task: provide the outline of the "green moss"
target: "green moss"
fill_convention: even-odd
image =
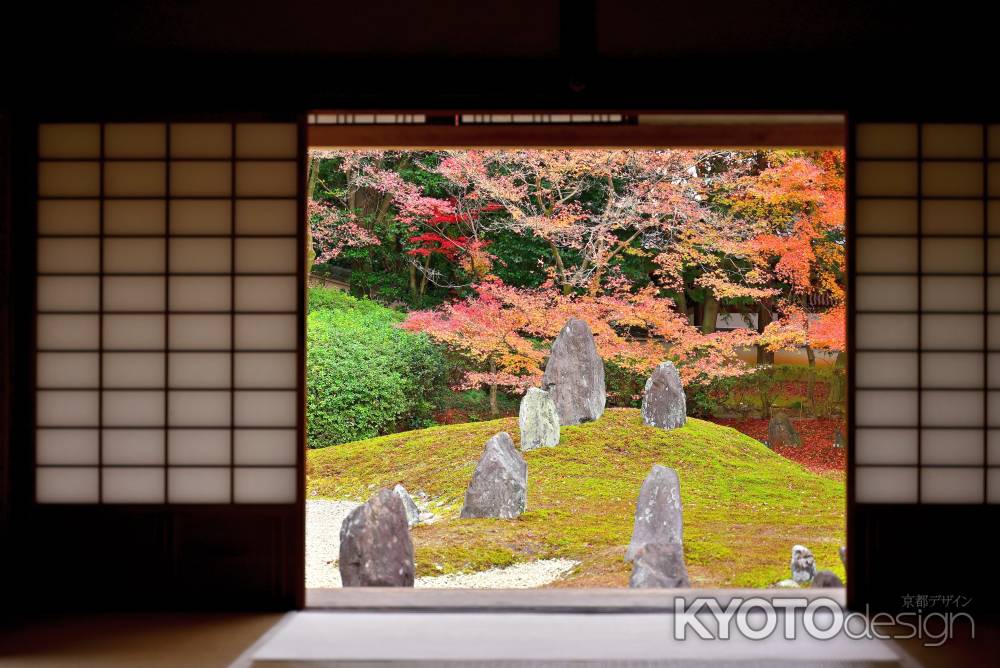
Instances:
[[[403,483],[411,492],[426,491],[442,520],[413,530],[419,573],[429,575],[510,565],[519,561],[557,557],[574,558],[584,563],[562,586],[626,586],[629,570],[621,560],[631,535],[634,507],[642,482],[655,462],[679,470],[685,525],[685,552],[694,586],[765,586],[787,576],[792,544],[801,543],[812,547],[819,566],[845,576],[836,549],[844,543],[845,491],[843,481],[810,472],[733,429],[690,418],[686,427],[668,432],[643,425],[638,409],[611,409],[597,422],[562,428],[560,446],[527,452],[529,488],[528,512],[514,521],[457,519],[466,486],[487,439],[498,431],[507,431],[518,441],[517,418],[441,426],[349,443],[309,453],[309,492],[313,497],[364,500],[378,487]]]

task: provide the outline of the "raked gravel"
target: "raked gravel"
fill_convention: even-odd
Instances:
[[[337,562],[339,555],[339,535],[341,524],[348,514],[359,504],[353,501],[315,500],[306,501],[307,529],[306,555],[307,559],[306,588],[333,588],[342,586]],[[557,580],[570,572],[579,562],[567,559],[549,559],[517,564],[506,568],[498,568],[467,574],[454,574],[417,578],[415,586],[419,588],[530,588],[543,586]]]

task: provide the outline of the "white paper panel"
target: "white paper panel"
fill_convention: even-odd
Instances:
[[[232,126],[227,123],[172,123],[170,127],[170,141],[171,157],[176,158],[229,158],[232,153]]]
[[[987,355],[987,386],[990,388],[1000,388],[1000,353],[991,353]]]
[[[231,251],[229,239],[171,238],[170,243],[170,273],[229,273],[231,269]]]
[[[987,469],[988,483],[988,494],[987,499],[989,503],[993,504],[1000,503],[1000,469]]]
[[[241,123],[236,126],[236,155],[240,158],[296,158],[298,151],[298,127],[294,124],[264,123]]]
[[[987,280],[987,289],[988,309],[991,311],[1000,311],[1000,277],[989,277]]]
[[[36,344],[39,350],[53,349],[86,350],[96,350],[99,345],[99,332],[100,316],[94,315],[49,315],[41,314],[37,317]]]
[[[294,273],[298,262],[297,240],[284,238],[266,239],[236,239],[236,273]]]
[[[858,273],[896,272],[901,273],[915,273],[917,269],[917,239],[902,237],[864,237],[858,239],[856,243],[856,267]]]
[[[992,200],[987,203],[988,219],[988,228],[989,234],[995,236],[1000,235],[1000,201]]]
[[[994,196],[1000,195],[1000,169],[995,161],[988,165],[988,191],[989,195]]]
[[[50,311],[95,311],[99,309],[99,279],[95,277],[86,277],[74,276],[70,277],[42,276],[37,279],[37,303],[39,312]]]
[[[99,353],[42,353],[36,355],[36,383],[39,388],[95,388],[99,386]]]
[[[39,465],[62,465],[99,464],[99,444],[98,431],[94,429],[39,429],[36,433],[36,460]]]
[[[984,435],[982,431],[966,429],[957,430],[935,429],[924,429],[921,435],[922,465],[982,465],[984,456]]]
[[[922,278],[922,307],[924,311],[937,312],[960,311],[977,311],[983,309],[984,278],[972,276],[933,276]]]
[[[97,391],[63,391],[41,390],[36,393],[36,425],[43,427],[67,427],[76,426],[85,427],[98,426],[99,416],[99,399]]]
[[[298,405],[295,391],[236,391],[234,395],[235,405],[235,425],[243,427],[256,427],[260,426],[275,427],[294,427],[297,421]]]
[[[859,427],[868,426],[917,426],[918,395],[917,391],[907,391],[859,390],[855,392],[856,410],[856,423]]]
[[[170,229],[172,235],[228,235],[232,229],[233,221],[232,203],[228,200],[191,200],[175,199],[170,202]]]
[[[297,324],[295,315],[237,315],[235,319],[236,323],[235,337],[236,341],[236,349],[241,350],[255,349],[264,350],[290,350],[296,348],[297,338]]]
[[[165,437],[162,429],[105,429],[102,436],[103,458],[103,465],[162,465],[165,461]]]
[[[199,388],[222,389],[229,388],[231,384],[231,362],[230,353],[171,353],[169,361],[169,383],[172,388]]]
[[[161,276],[139,276],[115,277],[104,277],[104,312],[125,311],[152,311],[164,309],[165,287],[165,278]]]
[[[856,166],[856,191],[859,196],[905,196],[916,195],[917,185],[917,162],[897,162],[857,161]]]
[[[103,367],[103,383],[105,388],[162,388],[164,381],[164,353],[155,352],[149,353],[118,353],[106,352],[102,355]]]
[[[226,350],[230,348],[230,315],[176,315],[172,314],[169,319],[170,337],[170,345],[171,349],[186,350],[198,349],[209,350]]]
[[[856,340],[858,349],[915,349],[917,345],[918,329],[918,317],[914,315],[890,314],[858,314],[856,320]]]
[[[232,164],[227,161],[206,161],[202,162],[184,161],[173,161],[170,167],[170,187],[171,195],[186,197],[222,197],[231,195],[232,171]]]
[[[226,311],[230,310],[231,296],[230,278],[226,276],[171,276],[169,280],[170,284],[169,306],[172,311]]]
[[[917,125],[913,123],[864,123],[856,126],[855,147],[858,157],[869,158],[869,157],[884,158],[913,157],[917,155],[918,139]]]
[[[95,197],[99,195],[101,179],[100,166],[98,162],[43,162],[39,164],[38,177],[38,193],[44,197]]]
[[[107,426],[150,427],[164,425],[164,392],[148,390],[134,391],[122,391],[112,390],[102,392],[103,425]]]
[[[855,500],[860,503],[917,503],[917,481],[918,469],[914,467],[878,467],[858,466],[855,470]]]
[[[923,426],[934,427],[975,427],[984,425],[984,396],[982,391],[943,391],[923,390],[921,394],[921,418]]]
[[[980,197],[983,193],[983,165],[978,162],[925,162],[922,166],[922,192],[924,196],[957,196]]]
[[[875,199],[867,199],[856,201],[856,221],[857,233],[862,234],[917,235],[918,208],[915,200]]]
[[[64,234],[69,235],[100,234],[100,211],[99,202],[92,200],[39,200],[37,211],[38,231],[39,235],[57,235]]]
[[[251,276],[236,277],[236,311],[278,311],[295,312],[298,306],[298,299],[300,287],[297,277]]]
[[[99,501],[99,469],[95,467],[91,468],[57,468],[39,467],[36,471],[36,500],[41,503],[95,503]]]
[[[297,231],[299,223],[297,201],[293,199],[285,200],[237,200],[236,205],[236,233],[242,235],[267,234],[285,234],[294,235]]]
[[[162,503],[165,498],[165,471],[161,468],[112,468],[104,467],[102,471],[103,501],[107,503]]]
[[[230,415],[230,395],[228,391],[169,391],[169,425],[177,427],[192,426],[196,427],[219,426],[227,426],[231,424]]]
[[[988,415],[987,424],[991,427],[1000,427],[1000,392],[994,391],[987,392],[988,402]]]
[[[979,503],[983,502],[984,480],[984,469],[980,467],[974,468],[929,468],[925,466],[921,471],[921,501],[925,503]]]
[[[173,468],[169,470],[168,486],[169,492],[168,499],[169,503],[229,503],[231,495],[230,488],[231,481],[230,468]]]
[[[977,315],[949,315],[925,314],[921,317],[922,337],[922,345],[925,350],[944,349],[981,349],[983,345],[983,316]]]
[[[38,257],[37,270],[42,273],[97,273],[100,268],[100,251],[98,239],[82,238],[40,238],[38,242]]]
[[[918,279],[914,276],[858,276],[855,285],[856,290],[854,296],[856,307],[859,311],[877,311],[916,310],[918,306]]]
[[[944,273],[982,273],[984,264],[984,247],[982,239],[966,238],[925,238],[922,242],[922,270],[923,274]]]
[[[992,238],[988,240],[987,248],[988,260],[987,264],[989,273],[994,274],[1000,273],[1000,239],[994,239]]]
[[[182,465],[226,465],[230,464],[231,440],[232,436],[228,429],[172,429],[168,431],[169,460],[171,464]]]
[[[921,383],[924,388],[982,388],[984,381],[984,357],[982,353],[922,353],[922,374]]]
[[[285,388],[292,389],[296,387],[298,366],[295,353],[237,353],[235,363],[235,383],[237,388]]]
[[[918,363],[917,352],[894,352],[890,353],[858,352],[856,356],[855,371],[856,375],[855,383],[858,388],[871,387],[917,387],[918,375]]]
[[[918,460],[918,433],[916,429],[857,429],[855,439],[855,464],[916,464]]]
[[[991,429],[987,431],[987,465],[1000,465],[1000,430]]]
[[[166,171],[164,163],[160,161],[141,162],[137,161],[125,162],[104,162],[104,195],[110,197],[161,196],[165,193],[166,183]]]
[[[285,430],[269,429],[265,430],[237,429],[234,434],[235,461],[237,465],[286,465],[293,466],[296,462],[299,445],[296,431],[292,429]]]
[[[103,342],[105,350],[121,350],[160,349],[164,347],[164,315],[103,315]]]
[[[261,468],[237,467],[234,474],[234,500],[238,503],[294,503],[297,497],[298,483],[295,468]]]
[[[140,239],[124,238],[107,238],[104,242],[104,271],[109,274],[122,273],[160,273],[164,271],[165,263],[165,244],[163,239],[159,238]]]
[[[46,123],[39,126],[38,141],[38,154],[40,158],[96,158],[100,156],[101,149],[100,138],[101,129],[99,124],[93,123]]]
[[[978,124],[925,124],[922,128],[923,132],[921,149],[923,157],[940,158],[980,158],[983,154],[983,126]]]
[[[166,156],[166,125],[162,123],[110,123],[105,125],[104,132],[104,153],[106,158],[161,158]]]
[[[988,325],[988,348],[991,350],[996,350],[1000,349],[1000,315],[987,315]]]
[[[983,212],[983,202],[974,200],[922,200],[922,226],[924,235],[955,236],[967,235],[976,236],[982,235],[984,223]]]
[[[294,197],[298,189],[298,179],[304,178],[304,174],[300,174],[297,163],[293,161],[275,161],[263,162],[241,161],[236,164],[236,192],[238,196],[279,196]]]
[[[165,234],[166,207],[163,200],[107,200],[104,204],[104,233],[109,236],[120,235],[161,235]]]

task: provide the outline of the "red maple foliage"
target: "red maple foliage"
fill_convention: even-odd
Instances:
[[[835,434],[839,428],[842,434],[846,434],[846,428],[843,421],[835,419],[793,419],[793,423],[802,438],[802,447],[782,447],[774,448],[775,452],[801,465],[811,471],[819,473],[846,471],[846,449],[834,447]],[[767,440],[768,419],[748,419],[744,420],[734,419],[711,418],[712,422],[733,428],[750,437],[763,442]]]

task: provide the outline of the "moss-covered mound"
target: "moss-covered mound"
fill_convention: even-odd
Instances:
[[[733,429],[691,418],[683,429],[664,431],[643,425],[637,409],[611,409],[597,422],[562,428],[560,445],[527,452],[529,491],[527,512],[516,520],[459,520],[458,515],[466,487],[486,440],[497,431],[507,431],[518,441],[517,418],[435,427],[354,442],[309,452],[308,497],[365,500],[378,487],[402,483],[412,493],[426,491],[441,521],[413,529],[418,576],[477,570],[531,560],[561,557],[581,561],[575,572],[557,585],[578,587],[627,586],[630,568],[622,559],[631,534],[634,508],[642,481],[655,462],[677,469],[681,480],[686,558],[693,587],[761,587],[788,577],[791,546],[799,542],[812,548],[819,568],[828,568],[845,577],[836,549],[845,542],[845,491],[843,482],[810,472]]]

